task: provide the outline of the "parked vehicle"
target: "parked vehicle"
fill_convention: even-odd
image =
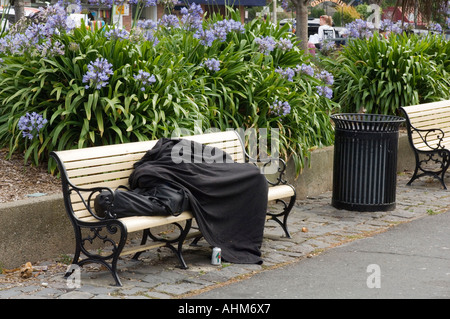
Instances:
[[[315,18],[310,18],[312,19],[308,19],[308,37],[313,34],[317,34],[318,33],[318,29],[320,25],[319,23],[319,19]],[[283,19],[279,21],[280,26],[289,23],[293,28],[294,31],[296,27],[296,19],[291,18],[289,19]]]
[[[15,11],[13,7],[6,6],[0,6],[1,27],[1,30],[3,30],[5,26],[5,30],[9,30],[9,25],[15,23]],[[24,8],[25,14],[25,16],[30,16],[34,14],[35,13],[39,12],[39,9],[30,7],[26,7]]]

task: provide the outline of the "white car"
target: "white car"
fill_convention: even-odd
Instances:
[[[1,31],[2,30],[6,27],[5,31],[9,29],[9,25],[15,23],[15,11],[13,7],[4,6],[0,6],[1,27]],[[26,7],[24,8],[25,14],[25,16],[30,16],[35,13],[39,12],[39,9],[30,7]]]

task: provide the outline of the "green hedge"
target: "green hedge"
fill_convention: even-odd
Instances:
[[[343,112],[357,112],[364,111],[368,113],[387,114],[397,114],[399,107],[417,104],[450,98],[450,42],[444,39],[444,36],[431,34],[427,36],[409,35],[405,33],[401,35],[391,35],[388,39],[375,33],[373,37],[365,39],[351,39],[342,50],[335,60],[328,60],[327,68],[332,69],[335,77],[334,90],[335,101],[340,104]]]
[[[228,32],[224,39],[204,45],[193,30],[181,27],[159,25],[156,30],[151,30],[151,41],[143,40],[143,30],[134,29],[126,38],[105,36],[114,28],[107,26],[95,32],[82,27],[67,31],[62,29],[29,48],[18,52],[3,50],[3,61],[0,76],[0,147],[9,147],[11,153],[16,151],[25,152],[26,158],[36,164],[48,161],[49,170],[53,172],[56,164],[48,157],[50,151],[154,139],[170,136],[174,130],[181,129],[190,134],[201,132],[211,128],[222,130],[233,128],[278,128],[280,132],[280,152],[285,159],[292,155],[299,171],[311,148],[333,144],[334,133],[328,116],[338,105],[318,93],[316,87],[323,85],[322,80],[299,71],[301,65],[314,66],[297,46],[287,26],[280,28],[255,20],[240,30]],[[111,66],[112,73],[106,79],[107,84],[97,89],[83,80],[88,71],[88,66],[98,59],[105,59]],[[34,112],[48,121],[33,139],[25,138],[18,125],[20,117]],[[232,12],[227,20],[218,14],[202,21],[203,30],[210,30],[221,21],[239,20],[239,12]],[[267,37],[278,43],[291,42],[292,48],[284,49],[278,44],[270,51],[261,51],[261,41]],[[62,54],[43,54],[43,44],[64,49]],[[273,108],[276,102],[289,104],[290,112],[284,115]],[[154,76],[154,82],[144,86],[138,76],[139,72]],[[219,71],[213,71],[207,68],[212,59],[219,61]],[[295,70],[293,78],[289,78],[284,71]],[[24,33],[16,33],[12,38]]]

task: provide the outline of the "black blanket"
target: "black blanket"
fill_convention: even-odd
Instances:
[[[209,147],[199,143],[183,139],[171,139],[163,138],[134,165],[135,170],[131,175],[129,181],[131,188],[142,188],[155,186],[162,182],[170,181],[187,191],[190,200],[191,208],[201,232],[210,245],[221,248],[223,260],[235,263],[262,263],[260,248],[262,243],[267,204],[268,186],[265,178],[260,172],[258,168],[251,164],[233,162],[229,155],[217,148]]]

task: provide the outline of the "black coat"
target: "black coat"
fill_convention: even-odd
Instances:
[[[222,248],[222,257],[225,261],[237,263],[262,263],[260,248],[262,243],[267,204],[268,186],[265,178],[257,167],[248,163],[237,163],[232,161],[229,155],[216,148],[212,148],[201,144],[184,139],[171,139],[163,138],[134,165],[135,171],[130,175],[129,183],[131,188],[143,188],[155,186],[162,182],[169,181],[187,191],[190,200],[191,208],[201,232],[210,245]]]

